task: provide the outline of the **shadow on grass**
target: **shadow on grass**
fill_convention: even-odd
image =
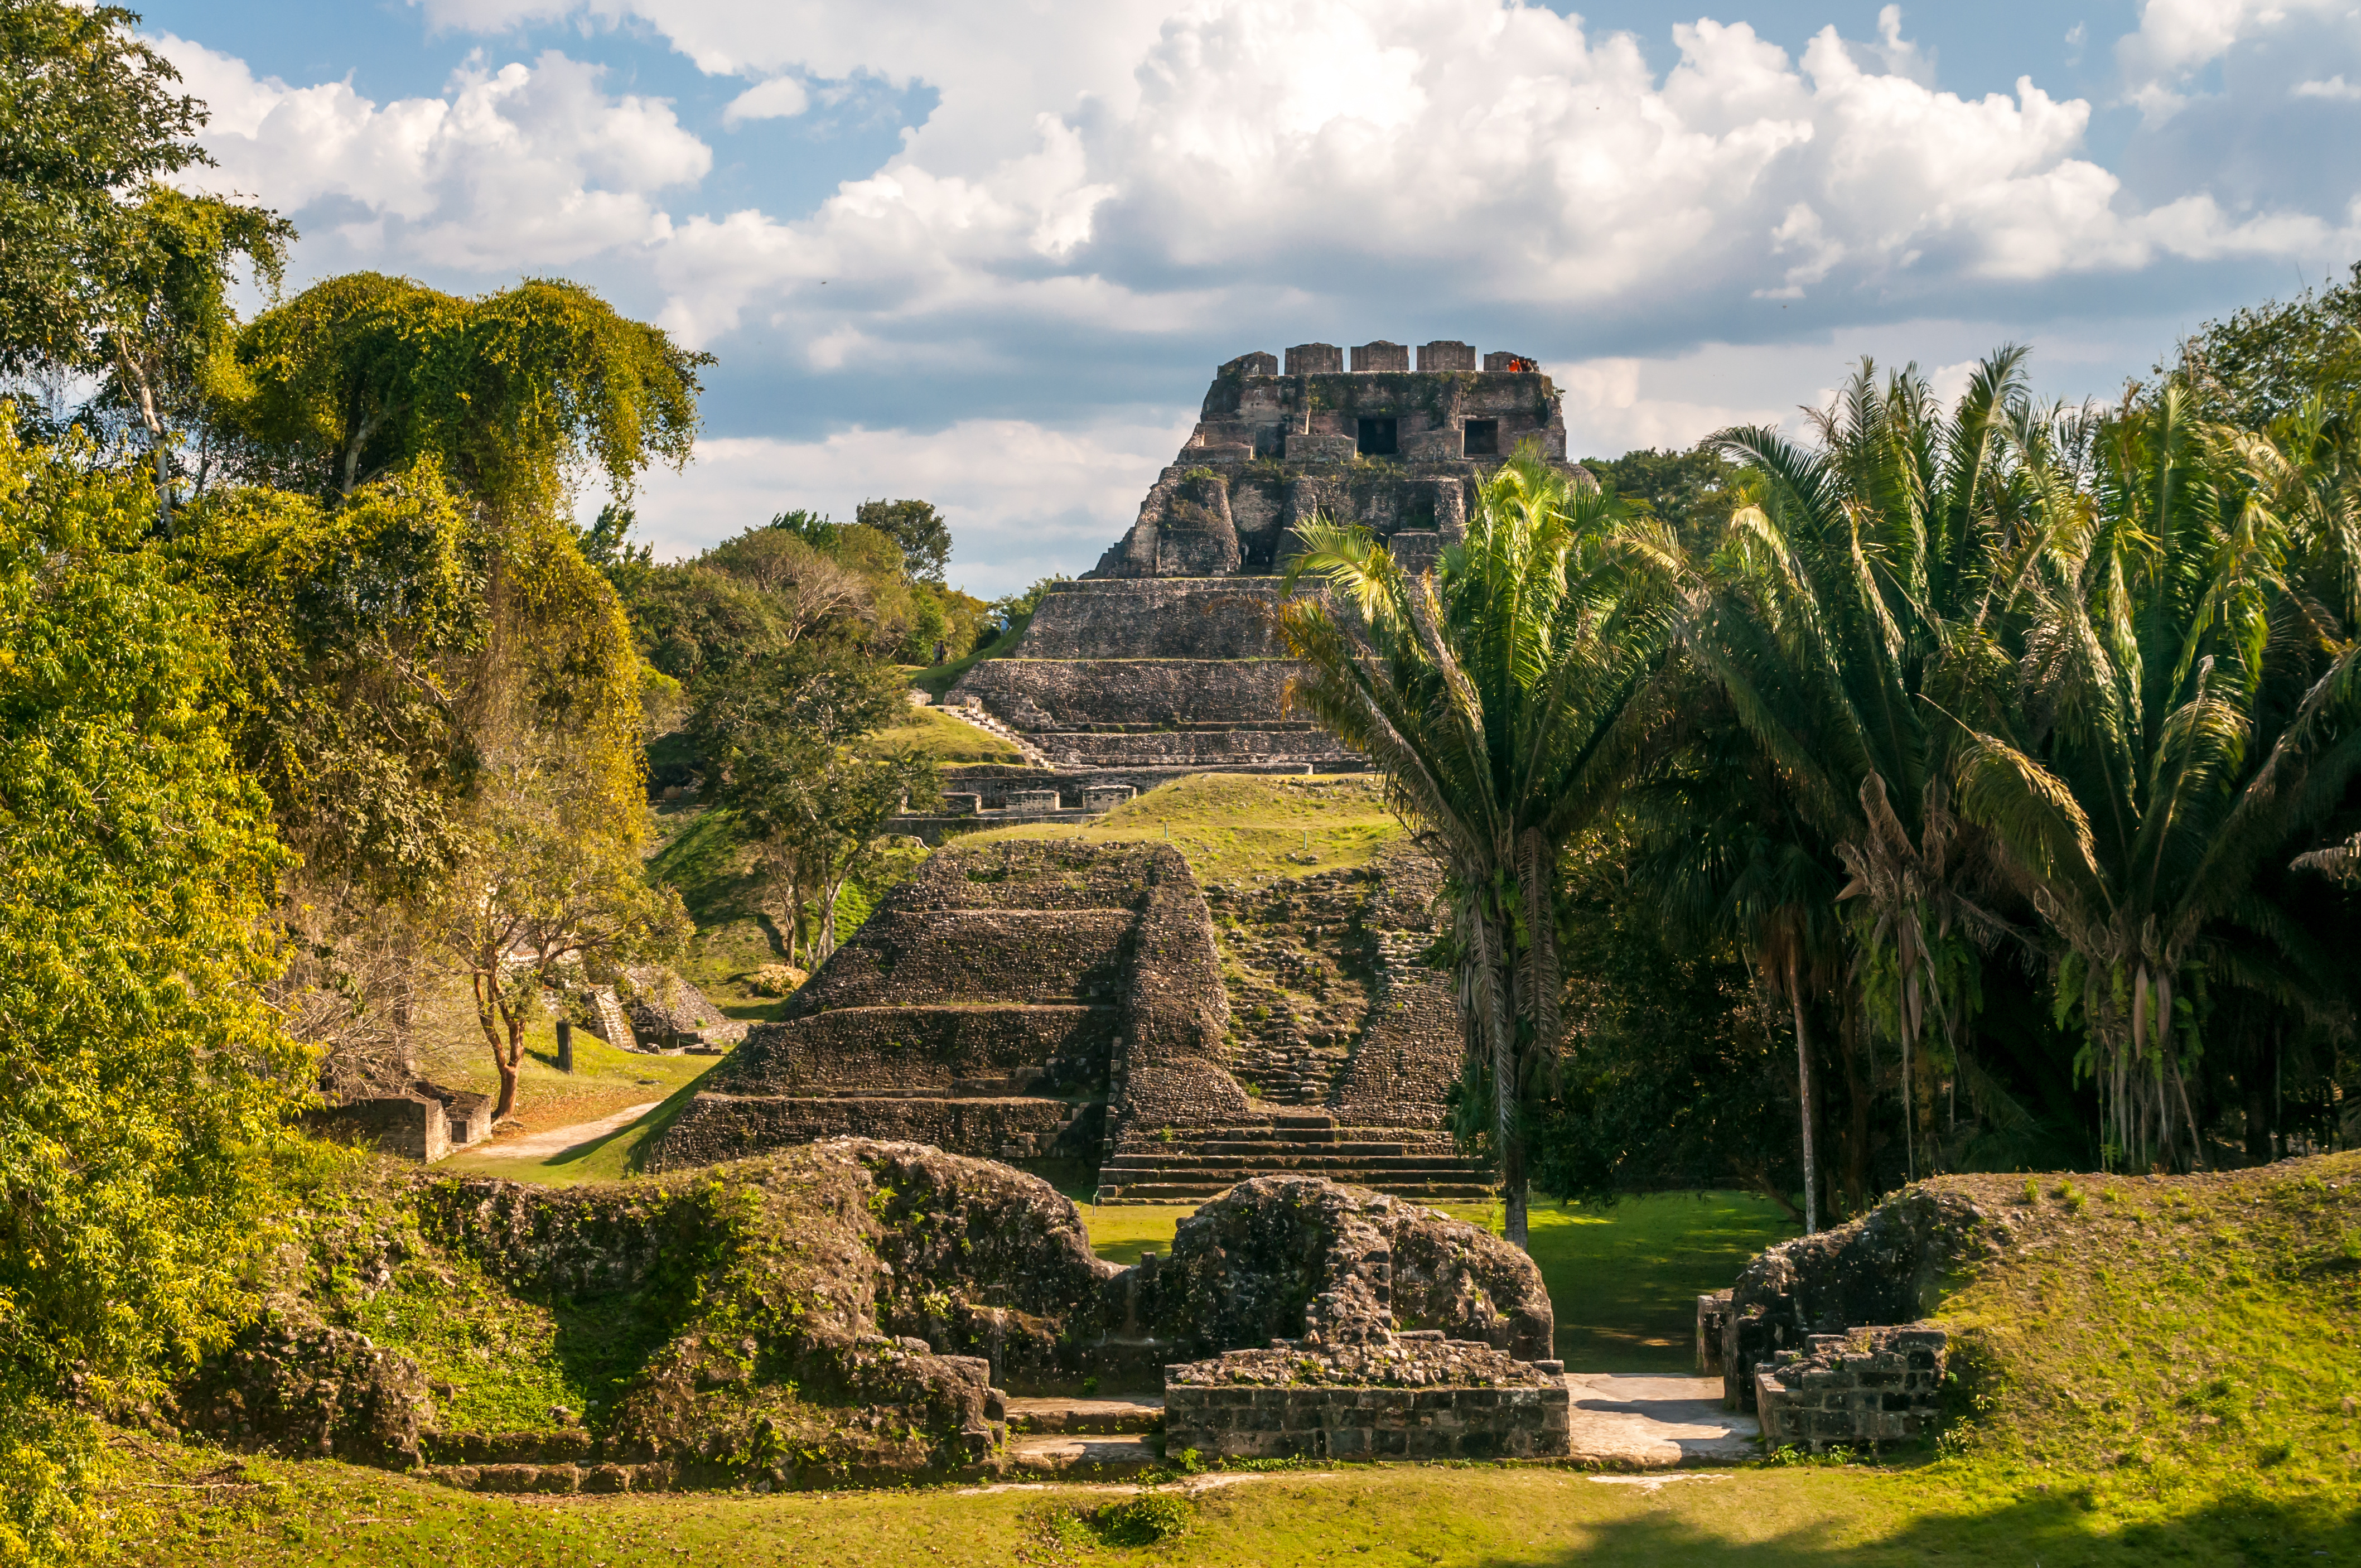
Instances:
[[[2198,1507],[2127,1521],[2113,1516],[2082,1487],[2064,1487],[1982,1508],[1962,1497],[1957,1512],[1932,1512],[1940,1503],[1881,1537],[1815,1523],[1753,1539],[1741,1539],[1666,1508],[1595,1526],[1580,1544],[1529,1553],[1479,1557],[1487,1568],[1590,1568],[1597,1564],[1714,1563],[1719,1568],[1867,1568],[1945,1562],[2046,1568],[2179,1563],[2305,1566],[2361,1561],[2361,1510],[2346,1494],[2285,1501],[2232,1495]]]

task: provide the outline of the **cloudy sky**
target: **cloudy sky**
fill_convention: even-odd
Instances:
[[[1216,363],[1302,341],[1461,339],[1535,355],[1565,388],[1571,446],[1584,455],[1692,441],[1730,422],[1788,421],[1862,355],[1922,364],[1945,383],[1990,346],[2029,341],[2045,394],[2111,396],[2202,319],[2342,273],[2361,257],[2361,0],[2000,0],[1903,8],[1855,0],[1612,1],[1560,8],[1480,0],[149,0],[143,25],[211,106],[212,183],[257,196],[300,224],[296,282],[361,267],[400,271],[461,292],[562,273],[717,356],[696,463],[645,487],[640,515],[661,554],[686,553],[794,505],[846,514],[864,497],[928,497],[952,517],[955,580],[987,595],[1093,563],[1184,435]]]

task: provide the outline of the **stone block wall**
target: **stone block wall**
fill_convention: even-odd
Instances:
[[[964,685],[996,718],[1027,731],[1097,728],[1172,728],[1202,724],[1263,724],[1277,718],[1283,709],[1288,681],[1301,671],[1301,665],[1289,659],[1198,660],[1142,658],[1068,660],[1027,657],[985,661],[973,668]]]
[[[1344,1387],[1314,1386],[1276,1387],[1167,1387],[1165,1411],[1165,1450],[1168,1457],[1191,1449],[1209,1457],[1309,1457],[1344,1459],[1488,1459],[1560,1457],[1570,1453],[1570,1401],[1566,1387],[1464,1388]]]
[[[1857,1330],[1847,1335],[1811,1335],[1801,1351],[1780,1351],[1773,1362],[1754,1368],[1755,1403],[1764,1439],[1769,1446],[1803,1445],[1817,1453],[1833,1446],[1864,1446],[1913,1442],[1938,1429],[1948,1336],[1939,1329],[1891,1327]]]
[[[1288,654],[1271,622],[1270,612],[1279,601],[1279,582],[1273,578],[1241,577],[1227,580],[1135,578],[1051,584],[1019,644],[1022,660],[1096,659],[1284,659]],[[972,668],[958,687],[971,692],[973,676],[1003,660],[986,660]]]
[[[302,1121],[314,1133],[346,1142],[372,1145],[385,1153],[430,1164],[448,1155],[451,1146],[445,1108],[439,1102],[421,1094],[400,1094],[361,1099],[306,1113]]]
[[[740,1158],[783,1147],[848,1136],[893,1140],[1002,1160],[1096,1159],[1106,1135],[1104,1103],[1035,1098],[796,1097],[699,1093],[663,1135],[652,1168],[675,1169]]]
[[[1082,1003],[1112,999],[1119,992],[1134,916],[1122,910],[1026,911],[990,908],[955,911],[889,907],[880,909],[798,992],[791,1019],[840,1008],[984,1003]]]
[[[1274,1339],[1267,1349],[1236,1351],[1168,1368],[1164,1398],[1167,1455],[1191,1449],[1207,1456],[1441,1459],[1539,1459],[1569,1454],[1571,1402],[1558,1362],[1518,1362],[1489,1343],[1448,1339],[1434,1330],[1391,1332],[1350,1308],[1339,1314],[1326,1296],[1306,1321],[1317,1324],[1301,1340]]]

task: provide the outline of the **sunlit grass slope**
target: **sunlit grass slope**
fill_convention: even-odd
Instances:
[[[1404,830],[1386,808],[1375,780],[1365,774],[1299,776],[1209,773],[1191,775],[1150,790],[1082,829],[1045,825],[988,829],[955,841],[964,844],[1015,839],[1079,838],[1093,842],[1168,839],[1188,859],[1200,881],[1237,881],[1300,875],[1366,864],[1387,844],[1402,839]]]

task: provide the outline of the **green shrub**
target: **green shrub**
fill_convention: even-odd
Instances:
[[[1166,1492],[1146,1492],[1126,1501],[1103,1507],[1091,1519],[1092,1529],[1104,1543],[1115,1546],[1146,1546],[1174,1540],[1185,1534],[1196,1518],[1195,1503],[1184,1495]]]

